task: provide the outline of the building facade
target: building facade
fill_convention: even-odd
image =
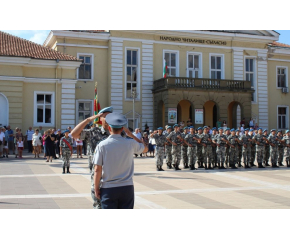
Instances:
[[[123,114],[128,118],[128,127],[133,128],[133,117],[137,126],[143,129],[146,124],[151,128],[182,121],[187,121],[190,117],[195,126],[209,125],[213,127],[218,119],[225,120],[229,127],[236,127],[243,117],[248,121],[252,117],[260,127],[269,128],[285,129],[289,128],[289,107],[288,78],[290,59],[290,46],[278,43],[279,37],[278,32],[265,30],[257,31],[195,31],[191,30],[185,31],[121,31],[117,30],[65,31],[52,30],[44,43],[44,47],[72,56],[83,61],[79,66],[73,70],[74,80],[70,81],[71,87],[69,92],[74,92],[61,104],[65,107],[71,110],[65,117],[66,121],[55,122],[57,128],[63,128],[68,125],[75,125],[93,113],[94,86],[97,81],[98,87],[98,96],[101,107],[113,106],[114,110]],[[132,95],[135,90],[137,94],[133,115],[133,102]],[[4,74],[0,67],[0,78]],[[173,114],[176,110],[176,117],[170,118]],[[166,69],[166,76],[164,79],[164,69]]]

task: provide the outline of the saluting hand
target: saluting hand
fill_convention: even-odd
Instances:
[[[92,117],[87,118],[90,122],[96,120],[94,119],[99,118],[103,116],[103,113],[99,113],[99,114],[91,116]]]

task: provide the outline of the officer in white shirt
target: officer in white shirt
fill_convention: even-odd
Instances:
[[[28,152],[32,153],[32,135],[34,134],[34,130],[32,130],[32,127],[29,127],[29,131],[28,129],[26,133],[26,138],[28,146]]]
[[[95,150],[94,156],[95,172],[94,176],[95,188],[95,194],[98,199],[101,199],[101,204],[103,209],[133,209],[134,205],[134,193],[133,178],[134,170],[133,153],[137,153],[139,154],[147,152],[147,147],[143,144],[141,140],[134,136],[128,129],[124,127],[127,123],[127,119],[122,114],[116,113],[111,113],[106,116],[106,121],[109,126],[110,136],[98,144]],[[127,136],[133,138],[133,139],[124,138],[120,135],[123,130],[126,132]]]

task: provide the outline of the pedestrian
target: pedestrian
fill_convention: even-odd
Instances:
[[[36,158],[36,154],[39,159],[39,156],[41,148],[42,142],[41,144],[42,138],[42,137],[40,133],[39,134],[39,129],[36,129],[32,136],[32,143],[33,149],[35,156],[34,158]]]
[[[56,155],[57,154],[60,159],[61,152],[60,151],[60,141],[63,136],[64,138],[64,134],[60,132],[62,131],[59,129],[58,128],[57,133],[55,137]]]
[[[15,154],[15,150],[14,141],[13,131],[10,127],[10,125],[8,125],[7,128],[6,133],[7,131],[8,137],[8,154],[9,156],[11,149],[14,155]]]
[[[161,127],[157,128],[158,132],[151,133],[150,137],[155,139],[156,143],[156,165],[157,171],[165,171],[162,169],[164,157],[164,149],[166,141],[166,136],[162,134],[163,128]]]
[[[18,141],[17,139],[17,145],[19,156],[19,158],[22,158],[23,147],[24,147],[23,141],[22,137],[19,137]]]
[[[134,171],[133,154],[136,153],[138,154],[145,153],[147,150],[141,140],[133,135],[128,129],[122,127],[127,124],[127,119],[122,114],[116,113],[111,113],[105,118],[109,126],[110,136],[99,144],[96,148],[94,156],[95,172],[94,184],[95,188],[95,196],[101,200],[102,209],[133,209],[134,205],[134,194],[133,177]],[[129,137],[132,137],[133,139],[122,138],[120,135],[123,129]]]
[[[82,140],[80,135],[76,138],[75,143],[76,141],[77,153],[77,158],[78,158],[80,154],[80,158],[84,158],[82,156],[82,152],[83,140]]]
[[[112,107],[107,107],[102,109],[101,109],[97,115],[94,115],[86,119],[77,125],[71,132],[71,136],[75,138],[76,138],[81,134],[81,139],[86,139],[88,144],[87,146],[89,167],[91,175],[91,195],[93,202],[93,208],[96,209],[100,209],[101,207],[101,202],[98,198],[97,199],[95,194],[94,179],[94,175],[95,171],[93,171],[94,167],[94,165],[93,158],[96,147],[98,144],[106,139],[110,136],[110,133],[108,129],[108,125],[106,122],[106,116],[114,111]],[[87,129],[84,129],[85,127],[96,119],[97,119],[99,118],[102,124],[102,126],[101,127],[95,126],[91,123],[91,128]]]
[[[218,129],[221,127],[222,127],[222,122],[220,118],[219,119],[216,123],[217,130]]]
[[[47,130],[47,134],[44,138],[45,142],[45,148],[47,160],[46,162],[49,162],[49,159],[51,163],[52,161],[52,159],[54,155],[54,140],[55,140],[53,136],[52,138],[53,133],[52,135],[52,129],[48,129],[50,130]]]
[[[147,132],[144,132],[143,135],[143,142],[148,149],[149,146],[149,140]],[[147,152],[148,154],[148,150],[146,153],[146,157],[148,157]]]
[[[69,130],[65,130],[63,133],[64,135],[65,136],[61,138],[60,143],[60,153],[62,157],[63,165],[62,163],[63,170],[62,174],[65,174],[65,168],[67,168],[67,173],[70,173],[69,169],[70,167],[70,158],[72,155],[72,140],[69,136]]]
[[[18,154],[18,147],[17,142],[19,139],[19,137],[23,137],[21,138],[24,139],[22,133],[21,134],[17,133],[19,132],[19,128],[17,126],[15,129],[14,145],[15,152],[14,150],[15,154],[15,158],[17,158]]]
[[[32,153],[32,135],[34,134],[34,130],[32,130],[32,127],[28,127],[30,128],[26,131],[26,139],[28,147],[28,153]]]
[[[155,151],[156,143],[155,139],[150,137],[150,135],[149,136],[149,151],[150,157],[153,157],[154,159]],[[153,131],[153,130],[150,130],[150,134],[154,132]],[[153,156],[150,154],[153,153]],[[135,155],[136,157],[136,154]]]
[[[5,143],[5,133],[3,132],[3,128],[0,128],[0,158],[3,158],[4,157],[3,150]]]
[[[6,153],[6,158],[8,158],[8,140],[9,136],[6,128],[4,126],[2,129],[2,133],[3,131],[5,135],[5,141],[3,149],[3,158]]]
[[[42,126],[39,126],[38,130],[39,128],[39,132],[41,135],[42,137],[44,134],[44,129],[43,131]]]
[[[140,140],[142,140],[142,135],[139,128],[136,128],[134,133],[132,134]],[[135,154],[135,157],[138,157],[138,154]],[[140,154],[140,157],[142,157],[142,154]]]
[[[42,141],[44,152],[44,159],[46,159],[46,155],[45,142],[45,138],[47,135],[47,131],[44,131],[44,134],[42,136]]]
[[[249,124],[249,128],[253,128],[254,130],[254,122],[253,118],[250,118]]]
[[[193,126],[192,125],[192,120],[189,118],[187,121],[187,127]]]

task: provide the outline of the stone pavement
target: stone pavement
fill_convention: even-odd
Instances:
[[[156,172],[155,167],[155,159],[148,157],[137,157],[135,161],[135,173],[134,177],[135,195],[135,209],[161,208],[178,209],[279,209],[290,208],[290,168],[282,167],[275,170],[271,168],[261,169],[254,168],[249,170],[241,168],[237,170],[214,170],[210,171],[200,170],[193,171],[181,169],[181,171],[167,170],[164,165],[165,172]],[[0,209],[92,209],[92,200],[90,194],[90,176],[86,156],[82,159],[76,159],[76,154],[71,161],[71,174],[62,174],[61,162],[58,158],[51,163],[46,163],[44,159],[34,159],[33,155],[24,153],[24,158],[0,158]]]

